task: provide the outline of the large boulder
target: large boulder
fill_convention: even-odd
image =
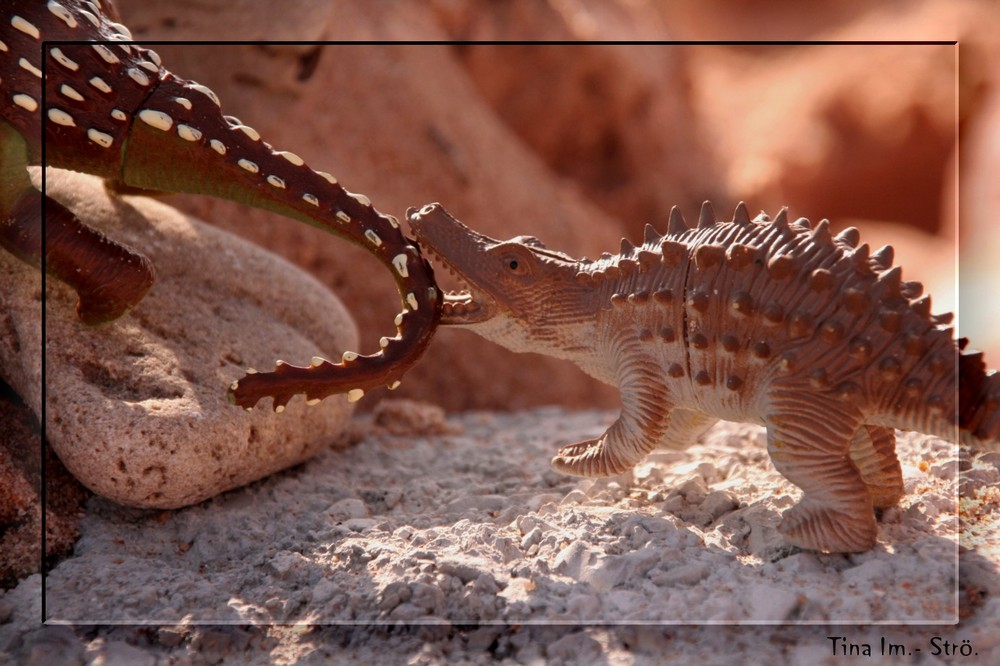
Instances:
[[[315,354],[338,358],[343,350],[356,348],[357,332],[349,314],[335,297],[312,278],[280,258],[145,196],[110,196],[99,179],[75,173],[49,171],[48,192],[93,227],[148,254],[159,278],[150,293],[133,311],[100,329],[83,325],[75,315],[76,292],[54,278],[46,281],[45,391],[38,376],[41,367],[40,316],[41,275],[39,271],[0,251],[0,308],[5,322],[0,331],[0,373],[38,415],[45,400],[45,436],[66,467],[90,489],[130,506],[172,508],[191,504],[303,461],[332,444],[350,416],[351,407],[343,396],[331,397],[313,408],[296,398],[282,415],[272,413],[267,400],[252,414],[226,403],[226,388],[250,366],[269,369],[278,356],[303,365]]]

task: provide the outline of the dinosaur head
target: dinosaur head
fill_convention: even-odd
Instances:
[[[430,204],[418,210],[412,208],[406,213],[413,232],[421,247],[463,284],[461,292],[445,294],[441,324],[465,327],[490,340],[515,351],[538,351],[545,348],[573,348],[574,331],[591,319],[579,306],[586,293],[575,279],[580,263],[567,255],[547,249],[534,237],[520,236],[504,241],[499,241],[472,230],[457,220],[438,204]]]

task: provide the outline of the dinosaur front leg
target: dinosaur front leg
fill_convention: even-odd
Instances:
[[[862,416],[847,406],[837,403],[833,396],[815,394],[799,386],[772,392],[770,413],[766,418],[768,449],[773,464],[779,472],[803,491],[803,497],[797,505],[786,511],[779,529],[793,544],[804,548],[832,552],[860,552],[874,547],[877,532],[871,495],[861,474],[850,456],[850,445],[853,435],[862,425]]]
[[[670,426],[672,405],[669,398],[669,392],[653,360],[639,354],[627,354],[627,358],[618,367],[623,408],[619,417],[601,437],[562,447],[550,463],[558,471],[575,476],[594,477],[614,476],[630,470],[662,442]]]

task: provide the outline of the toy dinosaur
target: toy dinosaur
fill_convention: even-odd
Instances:
[[[71,285],[79,293],[78,314],[86,324],[101,324],[120,317],[139,302],[154,282],[152,265],[141,253],[118,243],[82,223],[71,211],[33,188],[27,166],[43,164],[102,176],[120,187],[214,195],[305,221],[369,249],[392,272],[403,303],[403,312],[396,316],[397,337],[380,339],[380,351],[367,357],[348,351],[337,364],[315,356],[309,367],[297,367],[278,361],[275,372],[250,372],[230,387],[230,400],[248,409],[268,395],[279,412],[294,394],[304,393],[310,405],[333,393],[347,392],[349,401],[359,399],[367,389],[384,385],[394,389],[403,373],[423,354],[439,321],[441,301],[430,267],[415,244],[404,236],[394,218],[377,212],[366,197],[346,191],[331,174],[312,170],[295,153],[273,149],[254,129],[223,113],[218,97],[207,87],[179,78],[163,68],[156,52],[130,43],[131,36],[107,0],[13,0],[0,15],[0,245],[26,261],[42,264],[44,235],[44,265],[49,273]]]
[[[894,427],[954,439],[979,448],[1000,449],[1000,374],[986,373],[981,352],[963,351],[966,340],[953,341],[950,314],[933,316],[920,283],[903,281],[889,245],[872,253],[853,227],[832,238],[826,219],[813,226],[805,218],[790,222],[784,208],[773,220],[763,214],[752,220],[741,202],[731,222],[718,222],[710,205],[704,204],[696,228],[689,228],[675,207],[665,236],[646,225],[644,242],[637,247],[623,239],[619,254],[579,260],[545,248],[536,238],[522,236],[501,242],[470,230],[435,203],[407,214],[418,243],[469,287],[465,292],[445,294],[441,324],[466,328],[513,351],[540,353],[572,361],[593,377],[620,388],[623,408],[618,420],[599,438],[563,447],[552,462],[555,469],[578,476],[609,476],[628,471],[655,447],[684,448],[719,419],[765,425],[769,454],[777,470],[803,491],[802,501],[785,513],[780,529],[794,545],[831,552],[864,551],[875,545],[876,525],[873,509],[894,505],[903,494],[901,469],[895,453]]]

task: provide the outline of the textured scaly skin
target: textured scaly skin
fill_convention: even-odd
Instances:
[[[419,359],[428,344],[439,321],[441,300],[429,265],[422,257],[418,247],[401,233],[395,218],[377,213],[366,197],[346,192],[331,175],[312,170],[294,153],[272,149],[253,129],[222,113],[219,100],[210,89],[178,77],[163,68],[155,52],[127,42],[132,39],[107,0],[12,0],[0,15],[0,232],[0,245],[26,261],[42,264],[41,194],[32,186],[26,168],[41,163],[42,135],[45,131],[46,165],[99,175],[120,186],[223,197],[310,223],[367,248],[392,272],[404,306],[396,321],[398,336],[380,339],[381,351],[366,357],[347,351],[339,364],[315,357],[309,367],[297,367],[279,361],[273,373],[250,372],[230,387],[229,400],[248,409],[268,395],[279,412],[294,394],[304,393],[310,405],[333,393],[345,392],[355,401],[369,388],[398,385],[401,375]],[[46,197],[45,269],[78,290],[78,314],[85,323],[99,324],[118,318],[139,302],[154,282],[152,265],[140,252],[121,245],[88,227],[58,202]],[[90,41],[94,44],[49,44],[43,53],[42,41]],[[42,67],[45,71],[45,109],[42,94]]]
[[[865,551],[876,543],[875,509],[893,505],[903,494],[901,470],[895,452],[895,429],[919,431],[980,448],[1000,449],[1000,375],[986,372],[980,352],[964,352],[965,341],[954,342],[948,314],[934,316],[918,282],[904,282],[888,245],[872,254],[853,227],[832,238],[826,219],[813,227],[805,218],[790,222],[784,209],[773,220],[762,214],[753,221],[740,203],[731,222],[719,222],[706,202],[696,228],[689,228],[675,207],[665,236],[647,226],[643,243],[637,247],[623,239],[620,252],[590,262],[548,250],[531,236],[500,242],[466,228],[436,203],[407,214],[418,242],[469,286],[467,292],[445,295],[442,324],[464,327],[515,351],[540,353],[573,361],[589,375],[620,388],[623,407],[620,417],[600,438],[563,447],[552,461],[555,469],[579,476],[607,476],[627,472],[655,447],[686,447],[718,419],[765,425],[769,452],[776,469],[804,491],[800,503],[785,513],[780,529],[794,545],[831,552]]]

